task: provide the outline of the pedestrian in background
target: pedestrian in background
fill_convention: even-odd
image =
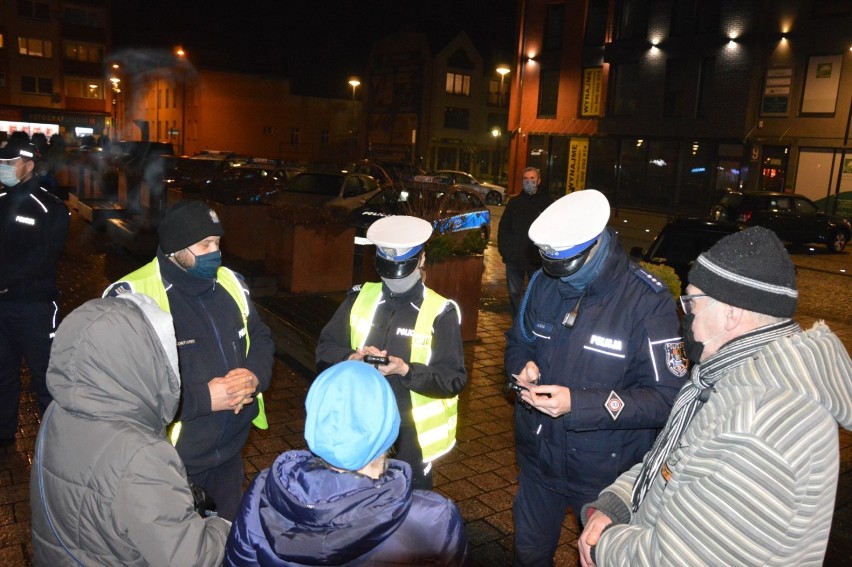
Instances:
[[[688,275],[687,295],[681,296],[686,354],[693,363],[690,379],[677,397],[668,423],[643,461],[624,474],[587,507],[591,516],[579,540],[583,566],[631,565],[638,566],[681,565],[795,566],[822,565],[831,526],[839,472],[838,427],[852,428],[852,360],[837,337],[821,321],[804,333],[793,320],[798,298],[796,270],[784,246],[772,231],[756,226],[725,237],[697,258]]]
[[[505,367],[519,391],[515,408],[516,457],[520,469],[519,488],[513,504],[515,531],[515,564],[539,567],[551,564],[568,506],[581,523],[580,509],[621,473],[641,459],[665,423],[673,400],[687,375],[675,303],[666,286],[627,258],[614,231],[606,226],[611,211],[604,194],[590,189],[567,194],[548,207],[530,227],[529,236],[540,249],[543,266],[532,278],[514,326],[506,334]]]
[[[174,447],[166,440],[165,429],[176,413],[181,389],[173,324],[170,316],[145,295],[126,293],[121,298],[93,299],[71,312],[58,329],[51,354],[48,385],[55,399],[45,414],[39,432],[30,477],[30,500],[32,540],[35,566],[154,565],[221,566],[230,523],[218,517],[202,518],[196,511],[186,472]]]
[[[257,314],[241,276],[221,265],[220,239],[225,233],[216,213],[202,201],[184,200],[176,203],[166,213],[158,226],[159,248],[154,260],[108,287],[103,296],[116,296],[130,292],[140,292],[150,296],[173,317],[182,378],[182,395],[177,420],[170,430],[170,437],[186,467],[191,481],[204,489],[214,500],[220,516],[232,520],[240,501],[244,477],[242,454],[253,420],[260,428],[267,428],[263,403],[252,403],[270,384],[275,349],[270,331]]]
[[[370,282],[354,287],[321,332],[316,351],[317,366],[321,371],[343,360],[370,360],[366,357],[388,357],[385,361],[375,363],[378,369],[387,379],[393,389],[402,419],[399,438],[395,446],[395,457],[409,464],[414,473],[414,488],[432,490],[432,462],[452,449],[456,441],[458,397],[467,380],[460,330],[460,314],[458,306],[427,287],[421,278],[426,260],[424,246],[433,231],[429,222],[410,216],[392,216],[380,219],[369,227],[365,237],[376,246],[376,268],[382,282]]]
[[[310,387],[306,400],[305,440],[310,451],[294,450],[281,454],[271,467],[260,472],[248,489],[228,540],[225,562],[228,566],[378,565],[456,566],[464,564],[467,551],[464,523],[456,506],[449,500],[433,492],[412,489],[412,473],[409,464],[386,456],[399,432],[400,416],[392,388],[378,370],[363,362],[353,360],[339,363],[322,372]]]
[[[528,233],[531,223],[554,201],[546,191],[540,189],[541,179],[539,169],[528,166],[522,173],[523,192],[509,200],[502,214],[498,227],[498,250],[505,265],[507,286],[513,321],[517,314],[527,281],[532,277],[533,272],[542,267],[538,249],[530,239]]]
[[[66,205],[42,187],[35,173],[37,150],[32,143],[12,136],[0,150],[0,277],[0,388],[2,395],[0,406],[0,447],[14,444],[17,430],[22,361],[26,361],[30,376],[30,387],[37,397],[39,411],[42,415],[52,399],[45,382],[52,339],[59,322],[57,279],[57,263],[65,246],[70,222],[70,213]]]

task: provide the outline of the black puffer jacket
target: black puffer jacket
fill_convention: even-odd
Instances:
[[[540,186],[538,191],[532,195],[522,193],[510,199],[503,212],[498,227],[498,250],[505,264],[519,268],[532,270],[541,266],[541,260],[537,248],[529,238],[528,233],[531,224],[553,201],[552,197]]]

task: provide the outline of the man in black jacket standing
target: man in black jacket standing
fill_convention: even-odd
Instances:
[[[528,167],[522,172],[523,193],[509,200],[501,217],[498,228],[498,249],[506,267],[506,278],[513,321],[517,314],[525,287],[525,283],[541,265],[538,249],[527,236],[532,222],[554,201],[546,191],[539,190],[541,179],[539,169],[532,167]]]
[[[0,446],[13,445],[17,428],[21,361],[26,360],[31,378],[31,388],[38,398],[39,410],[42,414],[52,400],[45,383],[45,377],[53,335],[58,324],[57,262],[65,246],[70,220],[68,208],[63,203],[40,186],[38,177],[34,174],[37,149],[32,143],[18,139],[11,139],[0,150],[0,287],[0,387],[3,393],[0,405]]]

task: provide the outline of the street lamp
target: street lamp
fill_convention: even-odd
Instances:
[[[186,83],[187,79],[186,60],[185,58],[186,54],[182,46],[176,46],[175,53],[179,59],[179,63],[182,69],[182,88],[181,99],[182,110],[181,115],[180,142],[180,155],[185,155],[185,142],[186,132],[185,128],[186,120]]]
[[[361,83],[357,77],[353,77],[347,82],[352,88],[352,104],[351,102],[352,110],[351,139],[353,146],[353,155],[357,156],[357,144],[356,121],[356,109],[355,105],[356,89]]]
[[[505,75],[509,73],[510,69],[505,65],[501,65],[496,68],[496,72],[500,74],[500,81],[498,97],[498,106],[502,107],[505,105],[504,88],[504,81]]]
[[[502,166],[502,146],[500,142],[502,132],[499,127],[496,126],[492,128],[491,133],[495,140],[495,167],[493,168],[494,182],[495,184],[499,182],[498,176],[499,177]]]

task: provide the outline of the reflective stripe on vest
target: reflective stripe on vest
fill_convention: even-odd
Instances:
[[[157,258],[121,279],[131,286],[131,291],[148,295],[165,311],[170,313],[170,307],[167,292],[162,280]],[[217,272],[217,281],[229,294],[234,300],[240,311],[246,336],[246,356],[248,356],[250,341],[247,322],[249,311],[247,292],[239,282],[235,274],[227,268],[220,267]],[[251,423],[260,429],[267,429],[268,425],[262,393],[257,393],[256,398],[258,405],[258,414]],[[182,426],[180,421],[175,421],[169,427],[169,438],[173,445],[177,443]]]
[[[424,462],[428,463],[450,451],[456,442],[458,396],[446,399],[430,398],[411,390],[412,413]],[[424,299],[419,310],[411,343],[410,362],[428,365],[431,359],[431,345],[433,334],[433,324],[436,317],[442,313],[448,303],[452,303],[460,315],[459,305],[424,286]],[[350,341],[353,349],[364,348],[377,309],[381,299],[382,283],[370,282],[363,285],[352,307],[350,315]]]

